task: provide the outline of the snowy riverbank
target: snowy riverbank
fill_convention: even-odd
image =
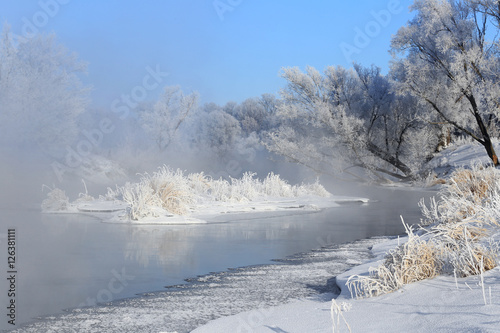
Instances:
[[[442,276],[408,285],[392,293],[372,298],[360,299],[353,299],[345,284],[349,276],[357,274],[368,274],[369,269],[381,263],[386,252],[406,240],[402,238],[375,245],[371,252],[378,256],[336,277],[337,283],[341,288],[341,294],[335,301],[343,308],[342,315],[353,332],[500,332],[500,267],[484,273],[485,303],[479,275],[455,280],[453,276]],[[270,308],[266,307],[215,320],[193,331],[193,333],[224,332],[253,332],[257,333],[278,332],[332,332],[331,300],[335,295],[323,294],[315,297],[297,300],[288,304]],[[349,332],[341,317],[337,332]],[[496,234],[495,239],[500,241],[500,234]]]
[[[169,287],[164,291],[141,294],[137,297],[119,300],[91,307],[69,309],[62,314],[42,317],[31,323],[18,328],[15,332],[108,332],[170,332],[187,333],[215,318],[233,315],[244,311],[281,305],[296,300],[320,295],[321,293],[337,291],[333,277],[371,257],[369,247],[388,238],[372,238],[340,245],[326,246],[320,249],[299,254],[280,260],[273,264],[261,265],[238,268],[191,278],[186,283]],[[237,332],[234,328],[226,332]]]
[[[119,331],[133,332],[146,330],[164,332],[186,332],[198,326],[194,332],[332,332],[331,300],[335,294],[329,293],[310,293],[311,286],[321,286],[321,292],[328,292],[335,289],[334,277],[342,291],[336,302],[343,310],[341,314],[353,332],[377,331],[402,332],[440,331],[445,332],[470,331],[495,332],[499,324],[498,315],[500,311],[500,271],[498,267],[482,274],[483,284],[479,275],[456,279],[451,275],[443,275],[406,285],[391,293],[376,297],[363,299],[353,299],[345,286],[348,277],[355,275],[368,276],[371,267],[377,266],[383,261],[386,252],[406,240],[402,238],[376,245],[373,249],[374,258],[366,261],[369,255],[357,253],[353,256],[342,250],[324,257],[320,264],[314,267],[306,264],[293,267],[273,266],[239,269],[234,272],[213,274],[195,279],[193,285],[187,287],[177,286],[166,293],[156,293],[135,299],[129,299],[94,308],[76,309],[65,315],[48,318],[28,326],[19,332],[35,332],[45,328],[78,331],[94,329],[110,332]],[[269,212],[269,207],[281,208],[285,212],[295,209],[304,209],[306,204],[295,198],[268,199],[262,200],[257,199],[243,202],[221,203],[221,208],[233,207],[233,214],[258,211],[255,207],[261,204],[261,212]],[[465,161],[463,147],[446,152],[437,165],[437,178],[445,178],[456,165],[449,164],[455,158]],[[340,332],[348,331],[341,317],[338,328]],[[340,204],[334,197],[325,197],[326,202]],[[495,241],[500,241],[500,233],[492,233]],[[87,213],[96,213],[92,207],[86,206]],[[215,211],[219,218],[230,211],[223,212]],[[354,265],[359,265],[347,272],[343,272]],[[215,209],[211,203],[206,209]],[[211,318],[220,318],[207,323]]]

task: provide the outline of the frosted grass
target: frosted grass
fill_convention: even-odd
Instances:
[[[127,215],[130,220],[138,221],[149,218],[155,218],[174,215],[185,216],[195,211],[199,205],[208,204],[212,202],[221,203],[245,203],[257,200],[264,200],[280,198],[293,198],[309,196],[313,196],[326,198],[332,195],[317,181],[311,184],[291,185],[276,174],[270,173],[262,180],[257,178],[255,173],[247,172],[240,178],[220,179],[213,179],[203,173],[196,173],[186,174],[180,169],[174,170],[166,166],[162,166],[152,174],[146,173],[142,175],[140,181],[136,183],[128,183],[113,190],[109,188],[107,193],[99,197],[100,201],[114,202],[125,202],[127,206]],[[58,212],[72,210],[77,210],[76,201],[71,203],[62,190],[55,188],[50,191],[47,198],[42,202],[42,209],[46,212]],[[83,195],[86,201],[95,200],[86,193]]]
[[[347,285],[353,297],[359,298],[376,296],[394,291],[407,284],[434,277],[440,274],[445,274],[464,277],[481,274],[498,266],[500,254],[500,245],[489,237],[498,231],[500,214],[500,172],[496,168],[475,164],[471,169],[459,168],[451,174],[447,185],[440,190],[441,199],[437,202],[434,198],[430,202],[430,208],[420,201],[423,218],[421,228],[415,233],[412,228],[404,223],[408,237],[405,243],[388,252],[384,262],[370,271],[368,276],[353,275],[347,280]]]

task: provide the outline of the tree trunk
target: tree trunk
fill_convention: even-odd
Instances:
[[[373,154],[378,157],[390,164],[402,172],[406,177],[410,178],[413,176],[412,173],[411,169],[405,164],[397,158],[388,154],[387,152],[382,151],[379,147],[372,143],[370,141],[367,145],[368,150]]]
[[[484,146],[486,150],[488,155],[496,168],[499,164],[498,157],[496,153],[486,126],[485,125],[483,120],[480,114],[479,115],[479,110],[477,104],[473,95],[466,95],[466,96],[470,103],[472,107],[475,118],[483,138],[483,140],[479,142]]]
[[[491,159],[495,167],[499,165],[498,157],[496,153],[490,138],[489,139],[489,135],[487,140],[485,140],[484,144],[483,144],[486,150],[488,155]]]

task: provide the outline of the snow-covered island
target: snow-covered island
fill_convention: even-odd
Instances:
[[[277,175],[270,173],[263,180],[259,180],[253,173],[245,173],[241,179],[232,178],[228,180],[211,178],[202,173],[185,174],[181,169],[173,170],[164,165],[152,174],[144,174],[138,183],[127,183],[114,189],[108,188],[107,193],[95,198],[86,193],[81,193],[78,199],[71,202],[63,190],[57,188],[51,189],[41,206],[44,213],[78,213],[95,215],[105,222],[120,223],[155,224],[187,224],[206,223],[213,220],[221,221],[221,217],[230,214],[269,212],[314,211],[327,207],[333,207],[346,202],[367,202],[368,199],[333,196],[317,181],[311,184],[291,185]]]

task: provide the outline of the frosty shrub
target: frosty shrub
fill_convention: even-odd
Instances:
[[[156,172],[151,175],[146,174],[143,180],[149,182],[150,185],[154,192],[159,198],[163,208],[172,213],[181,215],[187,213],[189,210],[189,205],[195,202],[194,201],[195,193],[189,182],[189,178],[184,177],[183,172],[179,169],[174,172],[174,171],[164,165]]]
[[[121,189],[117,186],[115,190],[109,187],[107,189],[107,193],[104,195],[100,195],[99,198],[100,200],[109,201],[113,201],[118,200],[121,194]]]
[[[450,271],[443,271],[446,273],[455,274],[459,277],[466,277],[472,275],[478,275],[484,272],[492,269],[496,267],[498,263],[498,246],[495,244],[490,244],[491,246],[475,243],[464,243],[452,250],[444,252],[447,256],[445,262],[447,262]]]
[[[254,200],[260,197],[295,197],[309,195],[314,195],[323,197],[327,197],[331,195],[318,181],[313,184],[291,185],[277,175],[271,172],[262,181],[256,178],[256,173],[246,172],[240,179],[232,178],[228,181],[221,179],[208,181],[208,192],[215,201],[234,202],[245,202]]]
[[[128,183],[115,191],[109,190],[106,197],[116,197],[116,193],[121,192],[124,201],[129,205],[129,217],[134,220],[138,220],[148,217],[158,217],[166,213],[181,215],[187,214],[195,208],[196,203],[202,200],[225,202],[248,202],[259,198],[272,197],[294,197],[304,195],[316,195],[326,197],[330,195],[319,183],[296,186],[291,185],[277,175],[271,173],[262,181],[255,177],[255,173],[246,172],[240,179],[232,178],[228,181],[221,178],[215,180],[201,173],[196,173],[184,175],[183,171],[178,169],[174,171],[165,165],[152,174],[144,174],[139,183],[132,184]]]
[[[174,170],[166,166],[162,166],[155,172],[142,174],[139,183],[127,183],[114,189],[108,188],[106,194],[98,196],[100,201],[124,201],[128,206],[127,210],[129,219],[138,220],[149,218],[154,218],[171,214],[186,215],[193,211],[198,203],[223,202],[247,202],[259,199],[282,197],[294,197],[311,195],[327,197],[331,194],[317,182],[313,184],[291,185],[272,172],[262,180],[256,178],[256,173],[246,172],[241,178],[219,179],[213,179],[202,172],[185,175],[181,169]],[[54,211],[67,210],[69,205],[76,207],[81,203],[95,200],[88,192],[84,182],[85,193],[80,194],[79,198],[70,204],[68,199],[62,190],[58,189],[51,190],[46,200],[41,204],[44,211]]]
[[[459,277],[463,277],[480,274],[497,266],[498,256],[499,251],[498,244],[491,240],[483,241],[484,237],[488,235],[488,229],[482,227],[476,224],[465,221],[464,222],[453,224],[445,224],[437,225],[432,228],[434,242],[439,246],[443,265],[441,269],[442,273],[455,275]]]
[[[231,185],[228,181],[223,179],[218,179],[220,180],[213,180],[210,182],[210,186],[209,190],[210,194],[215,201],[222,201],[224,202],[229,201],[230,201],[232,197],[234,199],[231,193]]]
[[[128,183],[123,187],[121,188],[123,199],[128,205],[128,213],[131,220],[139,220],[148,217],[159,217],[162,212],[159,208],[162,206],[159,196],[155,194],[151,186],[147,182],[141,181],[142,182],[132,184]]]
[[[275,174],[271,172],[267,176],[262,183],[262,192],[269,196],[284,197],[293,197],[298,195],[295,191],[297,188],[292,186],[285,181],[281,179],[279,175],[275,175]]]
[[[408,241],[394,250],[390,251],[385,260],[380,266],[370,272],[370,276],[351,276],[346,284],[354,297],[370,297],[393,291],[404,285],[441,274],[448,274],[462,277],[481,274],[497,266],[499,258],[499,243],[486,239],[499,225],[498,220],[500,216],[500,171],[492,167],[488,168],[477,164],[470,169],[458,169],[450,175],[449,184],[441,189],[439,202],[432,198],[428,208],[422,200],[420,204],[424,218],[418,236],[413,232],[412,228],[405,225]]]
[[[471,222],[475,221],[481,224],[498,225],[497,220],[499,210],[500,196],[500,172],[495,168],[476,163],[470,169],[462,168],[457,169],[451,174],[447,185],[440,190],[439,195],[441,198],[439,202],[432,198],[428,208],[422,200],[419,204],[421,208],[424,219],[422,221],[422,225],[431,225],[445,223],[458,223],[465,220]]]
[[[239,179],[235,178],[231,178],[231,186],[227,189],[231,192],[226,195],[232,201],[249,201],[254,199],[258,197],[262,192],[261,183],[259,180],[254,178],[256,174],[254,173],[247,172]]]
[[[376,296],[397,290],[404,285],[433,277],[439,274],[440,260],[438,254],[438,250],[434,244],[413,232],[412,227],[407,225],[403,221],[408,237],[408,241],[404,244],[389,252],[386,256],[385,260],[380,266],[375,269],[370,269],[370,276],[361,276],[357,275],[351,276],[348,280],[347,285],[352,295],[358,297],[371,297]]]
[[[296,187],[296,196],[311,195],[315,195],[323,197],[329,197],[331,194],[319,183],[319,179],[316,179],[315,183],[303,184],[300,186]]]
[[[42,211],[47,212],[66,211],[69,205],[69,200],[64,191],[55,187],[54,189],[51,189],[47,196],[47,198],[43,201],[41,205]]]
[[[131,184],[129,183],[121,188],[123,199],[129,206],[129,217],[134,220],[139,220],[146,217],[157,217],[166,212],[182,215],[189,211],[189,205],[193,203],[194,199],[194,192],[189,183],[189,178],[184,177],[181,170],[174,171],[164,165],[151,175],[146,173],[141,178],[140,183]]]

